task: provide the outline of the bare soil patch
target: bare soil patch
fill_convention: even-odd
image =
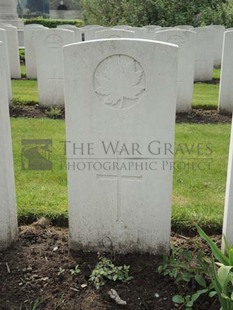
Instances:
[[[225,115],[219,114],[217,110],[194,109],[189,113],[178,113],[176,116],[176,123],[192,123],[196,124],[217,123],[231,123],[232,118],[231,115]],[[42,118],[47,117],[59,119],[65,119],[65,113],[64,109],[61,109],[59,114],[51,114],[48,109],[39,107],[38,105],[25,106],[21,105],[16,105],[11,107],[10,108],[10,113],[11,117],[15,117],[36,118]]]
[[[172,296],[186,291],[187,287],[178,287],[171,278],[158,274],[156,270],[161,262],[161,257],[134,254],[122,256],[120,255],[106,254],[106,256],[113,261],[115,265],[130,265],[130,274],[134,279],[127,283],[108,282],[100,290],[96,290],[90,282],[89,277],[98,260],[98,253],[70,252],[68,245],[68,228],[54,227],[40,221],[29,225],[21,226],[19,242],[6,251],[0,253],[0,310],[33,309],[36,299],[41,302],[37,309],[53,310],[57,309],[72,310],[89,310],[126,309],[135,310],[139,309],[148,310],[164,310],[185,309],[181,306],[175,305],[172,301]],[[198,237],[185,237],[172,233],[172,243],[184,248],[192,249],[197,242],[207,251],[208,250]],[[220,309],[217,299],[202,297],[194,309],[203,310],[209,309],[214,310]],[[108,291],[112,288],[116,290],[120,297],[127,302],[126,306],[118,306],[108,297]],[[80,265],[81,273],[74,277],[68,271],[76,266]],[[59,268],[64,268],[65,272],[58,276]],[[216,236],[215,240],[220,240],[220,236]],[[195,291],[196,287],[188,288]]]

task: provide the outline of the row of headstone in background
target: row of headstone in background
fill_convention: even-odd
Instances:
[[[41,29],[49,29],[42,26],[44,25],[34,24],[29,24],[31,25],[26,25],[24,29],[24,37],[25,53],[26,73],[27,78],[30,79],[36,79],[37,77],[36,52],[34,38],[34,31]]]
[[[19,57],[19,46],[18,39],[17,28],[13,26],[5,24],[0,24],[0,29],[4,29],[6,32],[7,42],[8,60],[9,58],[10,72],[11,78],[13,78],[17,79],[21,78],[20,60]]]
[[[163,30],[178,28],[180,29],[197,31],[198,35],[198,40],[202,41],[204,36],[207,40],[206,46],[207,54],[209,52],[211,47],[212,47],[211,53],[214,53],[214,64],[216,67],[220,67],[221,63],[222,43],[223,39],[223,35],[225,28],[224,26],[216,25],[212,25],[205,27],[194,28],[194,27],[186,25],[182,25],[174,27],[175,28],[170,27],[166,27],[156,26],[151,25],[149,26],[142,27],[120,26],[116,26],[111,29],[121,29],[135,32],[134,33],[134,38],[149,39],[155,40],[154,39],[155,32]],[[93,40],[101,38],[100,33],[96,33],[100,31],[108,28],[101,26],[96,26],[89,26],[83,28],[79,28],[72,26],[74,30],[74,28],[78,29],[80,41],[82,33],[84,35],[85,41],[89,40]],[[212,33],[207,33],[209,32],[204,33],[207,28],[215,29],[216,32],[212,31]],[[198,59],[198,55],[197,60],[203,61],[206,59]],[[199,43],[203,46],[203,41]],[[68,24],[64,27],[70,27]],[[63,28],[62,25],[57,27]],[[209,37],[211,37],[211,41],[210,43]]]
[[[221,60],[222,42],[223,38],[224,26],[217,26],[213,25],[206,27],[194,28],[191,26],[184,26],[180,25],[182,26],[177,26],[174,28],[178,28],[188,30],[192,29],[197,32],[202,31],[209,27],[213,28],[217,31],[211,34],[212,37],[211,44],[207,44],[213,47],[214,43],[216,46],[212,49],[212,53],[214,50],[214,56],[215,54],[214,60],[215,66],[221,66]],[[59,25],[58,28],[71,30],[75,32],[76,39],[75,37],[76,42],[81,42],[85,37],[85,40],[92,40],[100,38],[100,34],[96,36],[96,32],[106,29],[111,29],[101,26],[86,26],[82,28],[78,28],[73,25]],[[134,38],[150,39],[154,39],[154,35],[156,31],[171,29],[175,29],[170,27],[151,26],[139,27],[121,26],[117,26],[112,29],[120,29],[132,31],[134,32]],[[208,36],[208,34],[203,34],[203,31],[199,36],[201,42],[204,36]],[[205,61],[202,58],[201,61]]]
[[[59,28],[60,32],[56,29],[45,30],[45,28],[34,26],[25,26],[25,54],[27,66],[27,73],[30,78],[38,78],[40,105],[51,105],[64,106],[62,66],[62,53],[53,53],[55,46],[57,51],[62,49],[65,44],[76,42],[78,35],[81,42],[81,34],[80,29],[73,26],[67,25]],[[212,79],[213,64],[214,60],[213,55],[213,47],[211,44],[211,36],[216,30],[211,27],[196,29],[196,32],[186,30],[176,29],[164,30],[160,27],[148,27],[151,37],[153,32],[153,40],[164,41],[170,43],[176,43],[180,49],[178,77],[178,89],[177,112],[187,112],[191,110],[192,103],[193,89],[194,63],[196,72],[197,80],[208,80]],[[116,38],[136,38],[135,31],[127,30],[131,27],[126,27],[122,29],[123,25],[112,29],[107,29],[103,27],[95,27],[95,33],[95,39]],[[74,38],[65,40],[64,37],[59,37],[59,33],[65,29],[69,32],[62,32],[68,35],[71,30],[74,34]],[[195,52],[196,45],[202,56],[202,61],[198,61]],[[47,35],[47,39],[43,38],[42,42],[39,33],[44,28],[43,36]],[[35,53],[32,51],[36,49],[37,59],[37,65],[35,65]],[[37,75],[36,68],[40,69],[41,74]],[[33,75],[29,69],[34,68]],[[93,30],[93,28],[87,28],[87,31]],[[36,39],[33,41],[33,33]],[[199,41],[195,39],[199,36]],[[35,49],[35,43],[38,47]],[[90,37],[90,32],[87,33]]]
[[[224,26],[217,26],[213,26],[194,28],[190,26],[180,26],[174,27],[178,29],[191,30],[197,33],[196,45],[194,46],[195,52],[195,70],[194,81],[207,81],[212,80],[213,67],[221,67],[221,59],[223,36],[225,28]],[[129,33],[130,37],[146,39],[153,40],[157,40],[156,33],[163,30],[167,30],[159,26],[150,26],[142,28],[137,27],[123,26],[118,27],[114,27],[112,30],[116,29],[120,29],[130,31],[135,33]],[[100,28],[96,27],[88,30],[87,40],[92,40],[97,39],[106,38],[109,32],[109,38],[119,36],[120,38],[120,32],[118,36],[115,30],[115,34],[109,30],[106,32]],[[168,27],[167,31],[175,28]]]
[[[199,81],[211,80],[214,61],[216,66],[220,64],[220,56],[222,45],[217,43],[213,38],[218,38],[218,42],[220,43],[224,28],[223,26],[212,26],[196,28],[189,26],[176,26],[177,30],[170,28],[165,30],[159,26],[150,26],[142,28],[126,26],[117,26],[111,29],[100,26],[87,26],[83,28],[78,28],[71,25],[63,25],[58,28],[68,30],[73,32],[75,36],[75,42],[81,42],[84,36],[89,40],[95,39],[114,38],[118,37],[125,38],[146,38],[179,44],[181,57],[180,56],[178,85],[179,83],[178,93],[177,112],[186,112],[191,109],[193,84],[191,82],[193,62],[193,51],[196,50],[195,57],[195,76],[194,80]],[[46,72],[40,80],[42,87],[39,88],[40,105],[64,105],[63,92],[61,89],[62,83],[62,70],[53,66],[53,74],[49,73],[49,69],[47,69],[49,76],[46,77]],[[48,29],[40,25],[27,25],[25,28],[25,53],[27,77],[33,79],[37,78],[37,66],[42,67],[41,63],[36,65],[36,55],[35,44],[33,36],[34,31],[41,29]],[[18,54],[18,43],[16,33],[16,28],[12,26],[2,25],[6,29],[8,42],[8,49],[11,77],[14,78],[20,78],[20,66]],[[195,40],[184,42],[188,37],[188,31],[191,29],[196,31],[197,39]],[[50,91],[46,91],[44,80],[47,79],[48,83],[51,87]],[[56,62],[62,65],[61,58]],[[10,90],[9,88],[9,98],[11,98]],[[62,46],[63,38],[60,42]],[[54,99],[57,98],[57,104]],[[47,46],[48,50],[51,48]]]
[[[57,106],[61,107],[64,106],[64,75],[63,52],[63,46],[70,44],[75,43],[75,34],[73,31],[61,29],[44,29],[37,30],[33,32],[34,36],[35,47],[37,75],[38,87],[39,99],[40,105],[45,106]],[[78,71],[77,74],[81,74]]]
[[[14,178],[13,164],[13,160],[11,136],[10,121],[9,117],[8,86],[9,77],[6,65],[6,48],[5,43],[0,41],[0,112],[0,139],[1,143],[0,152],[0,250],[4,249],[14,241],[17,239],[18,230],[17,223],[16,198]]]
[[[177,95],[176,112],[190,112],[192,108],[193,88],[194,71],[195,57],[196,33],[188,30],[174,29],[170,30],[164,30],[156,32],[154,39],[160,41],[166,42],[178,45],[179,49],[178,69],[177,82]]]
[[[75,42],[75,34],[73,31],[61,29],[46,29],[42,27],[31,26],[25,28],[25,42],[27,47],[25,51],[26,62],[28,63],[27,73],[30,72],[30,77],[37,76],[38,81],[39,99],[40,105],[49,106],[64,106],[63,63],[63,58],[62,49],[64,45],[70,44]],[[180,47],[180,52],[178,76],[179,87],[178,92],[177,112],[186,112],[191,110],[193,89],[194,58],[195,44],[196,33],[184,30],[173,29],[157,32],[158,37],[153,38],[170,43],[177,43]],[[118,35],[121,38],[134,38],[134,32],[132,31],[119,29],[115,29],[111,30],[101,30],[96,33],[102,38],[116,38]],[[32,66],[31,63],[35,63],[35,57],[37,65],[34,68],[33,76],[29,70]]]
[[[153,29],[153,39],[176,44],[180,47],[180,55],[178,75],[178,85],[177,112],[186,112],[191,111],[193,90],[193,70],[194,60],[193,56],[196,45],[195,62],[195,81],[211,80],[214,60],[217,66],[220,62],[220,53],[222,48],[216,49],[213,45],[213,38],[219,36],[219,42],[224,30],[224,26],[214,27],[196,28],[196,40],[194,37],[193,31],[183,30],[178,26],[177,29],[163,30],[163,28],[148,27],[149,30]],[[41,75],[38,79],[40,103],[42,105],[51,105],[64,106],[62,65],[62,53],[56,53],[52,59],[44,57],[37,56],[41,59],[44,59],[45,66],[48,70],[41,70]],[[33,32],[40,29],[47,29],[40,25],[30,25],[25,27],[25,41],[26,45],[25,54],[27,66],[27,76],[30,78],[37,78],[36,65],[35,49],[33,41]],[[231,88],[228,77],[224,72],[229,71],[230,66],[227,62],[227,57],[225,57],[226,70],[223,70],[219,106],[220,111],[232,112],[232,103],[229,99],[231,96]],[[95,39],[114,38],[120,37],[123,38],[135,38],[135,31],[127,30],[134,27],[126,27],[122,29],[123,25],[113,29],[106,29],[102,27],[95,28]],[[75,38],[70,43],[76,42],[77,40],[81,41],[82,35],[78,27],[67,25],[59,28],[69,30],[74,32]],[[50,49],[52,48],[43,44],[43,50],[48,49],[48,54],[51,54]],[[53,45],[59,44],[63,46],[63,39]],[[60,66],[50,65],[53,63],[61,64]],[[38,67],[40,67],[41,61],[38,61]],[[227,100],[229,107],[225,106]],[[60,55],[56,61],[56,55]],[[193,29],[190,26],[185,28]],[[57,31],[53,29],[52,32],[54,33]],[[56,36],[52,37],[56,40]],[[47,53],[43,51],[44,55]]]

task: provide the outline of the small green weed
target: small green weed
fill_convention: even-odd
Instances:
[[[64,269],[61,267],[60,267],[58,272],[58,276],[60,276],[64,274],[65,273],[65,269]]]
[[[121,266],[116,266],[108,259],[104,257],[99,257],[99,261],[97,264],[90,277],[90,281],[95,285],[96,289],[98,289],[105,284],[105,279],[110,280],[115,282],[118,281],[123,282],[127,282],[129,281],[133,278],[129,276],[129,272],[130,266],[125,266],[127,265]]]
[[[31,309],[32,310],[42,310],[42,308],[43,300],[42,300],[39,298],[32,304]]]
[[[163,259],[162,264],[158,267],[157,271],[162,274],[166,276],[167,275],[173,278],[177,284],[180,283],[186,284],[191,284],[192,287],[200,287],[197,291],[192,294],[188,294],[184,296],[178,295],[173,296],[173,302],[177,304],[183,304],[186,310],[192,309],[195,303],[201,295],[209,293],[213,287],[209,284],[208,279],[206,276],[209,265],[209,260],[205,257],[205,253],[200,250],[194,255],[192,251],[176,247],[172,247],[171,257],[164,256]]]
[[[61,118],[62,114],[62,110],[60,108],[56,107],[52,107],[46,111],[46,115],[50,118],[55,119]]]
[[[70,269],[70,273],[72,276],[76,276],[76,275],[80,274],[81,270],[79,267],[79,265],[77,265],[77,267],[76,265],[74,269]]]

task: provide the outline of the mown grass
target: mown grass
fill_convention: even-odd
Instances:
[[[230,128],[229,124],[200,125],[192,124],[180,124],[176,126],[176,145],[182,144],[194,145],[194,151],[188,154],[187,150],[184,155],[179,151],[176,155],[177,166],[174,172],[173,207],[173,222],[174,226],[183,227],[188,227],[196,221],[203,227],[213,227],[221,229],[222,225],[225,191],[229,144]],[[200,145],[200,154],[198,154],[197,145]]]
[[[19,216],[37,216],[44,215],[52,217],[55,217],[60,215],[65,216],[67,215],[67,204],[66,181],[66,170],[61,168],[61,158],[64,157],[63,146],[60,142],[65,140],[65,136],[64,121],[45,119],[11,119],[13,144],[14,153],[15,171]],[[53,164],[53,171],[30,171],[21,169],[21,143],[22,139],[53,139],[53,151],[51,157]]]
[[[217,109],[218,104],[218,100],[219,84],[194,83],[193,104],[193,108]],[[35,104],[39,102],[38,95],[38,89],[36,80],[13,80],[12,82],[14,103],[21,104]],[[220,69],[214,69],[213,73],[213,77],[219,79],[220,77]],[[26,74],[25,66],[21,66],[21,72]]]
[[[218,104],[218,98],[219,86],[220,85],[216,84],[194,83],[193,103],[193,107],[213,108],[216,109]],[[13,80],[12,82],[13,90],[13,94],[14,102],[18,102],[23,104],[30,103],[38,103],[38,95],[37,80]]]
[[[173,226],[185,229],[193,226],[194,221],[198,222],[202,227],[221,228],[222,224],[225,189],[228,152],[230,128],[230,124],[214,125],[201,125],[177,124],[176,129],[176,162],[179,166],[175,165],[174,176],[173,203],[173,213],[172,218]],[[20,217],[37,216],[48,216],[52,218],[61,217],[67,218],[67,195],[66,170],[63,159],[64,157],[64,151],[62,142],[65,138],[65,130],[64,121],[59,120],[41,119],[11,119],[14,153],[16,183],[18,203],[18,212]],[[21,170],[21,139],[53,139],[53,151],[52,153],[53,171],[33,171]],[[190,148],[194,145],[191,154],[185,151],[185,143]],[[197,148],[198,144],[202,145],[202,153],[198,154]],[[207,143],[213,154],[208,154],[208,150],[205,146]],[[207,166],[209,160],[213,160],[211,166]],[[196,163],[194,167],[188,168],[192,163]]]
[[[220,79],[221,70],[219,69],[214,69],[213,72],[213,78],[216,79]]]
[[[215,84],[205,83],[201,82],[203,83],[195,83],[194,86],[193,98],[193,102],[192,104],[193,108],[213,109],[217,109],[218,105],[219,89],[219,84]],[[219,80],[221,71],[220,69],[214,69],[213,72],[213,79],[215,79]]]
[[[220,84],[212,84],[200,83],[196,83],[194,84],[193,101],[193,105],[192,103],[193,108],[213,109],[217,109],[218,105],[219,85]]]
[[[30,104],[34,103],[34,104],[38,103],[39,99],[38,96],[38,92],[37,81],[35,80],[12,80],[13,96],[13,102],[15,103],[17,102],[21,104]]]
[[[25,65],[21,65],[21,75],[25,77],[26,75],[26,66]]]

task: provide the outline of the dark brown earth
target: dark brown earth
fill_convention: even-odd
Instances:
[[[208,110],[198,109],[194,109],[189,113],[178,113],[176,117],[176,123],[194,123],[198,124],[211,123],[231,123],[231,115],[223,115],[219,114],[217,110]],[[21,105],[15,105],[10,108],[10,113],[11,117],[20,117],[39,118],[46,117],[64,119],[65,117],[65,113],[64,109],[59,110],[58,115],[54,113],[49,113],[49,109],[42,108],[37,105],[29,105],[25,106]]]
[[[49,113],[49,109],[46,109],[38,106],[38,104],[34,105],[14,105],[10,107],[10,116],[12,117],[39,118],[48,117],[53,118],[57,118],[64,119],[65,116],[64,109],[58,109],[60,110],[60,114],[58,115],[50,115]]]
[[[232,115],[225,115],[219,114],[217,110],[207,110],[197,109],[193,109],[192,112],[188,113],[178,113],[176,116],[176,123],[188,123],[203,124],[207,124],[226,123],[231,123],[232,119]]]
[[[161,258],[149,255],[120,255],[106,254],[106,256],[113,261],[115,265],[130,265],[130,275],[134,277],[130,282],[126,283],[107,282],[98,292],[89,281],[89,277],[98,260],[98,253],[69,252],[68,243],[68,229],[50,226],[46,221],[42,220],[31,225],[21,226],[20,231],[19,243],[4,252],[0,252],[0,310],[33,309],[53,310],[57,309],[72,310],[85,310],[126,309],[135,310],[139,309],[146,310],[163,310],[186,309],[182,306],[172,303],[172,296],[179,293],[183,293],[187,290],[187,286],[178,287],[170,277],[166,277],[157,273],[156,269],[161,262]],[[192,250],[197,246],[207,250],[198,237],[185,237],[173,233],[171,240],[174,245]],[[209,309],[216,310],[220,308],[217,299],[210,299],[205,296],[199,301],[194,309],[203,310]],[[112,288],[116,290],[120,297],[127,302],[126,306],[118,306],[108,297],[108,291]],[[80,265],[81,273],[76,276],[70,274],[69,270],[74,269],[76,265]],[[39,306],[35,307],[35,300],[41,301]],[[59,268],[66,270],[58,276]],[[195,291],[196,287],[192,287],[188,290]],[[220,240],[220,236],[214,238]]]

